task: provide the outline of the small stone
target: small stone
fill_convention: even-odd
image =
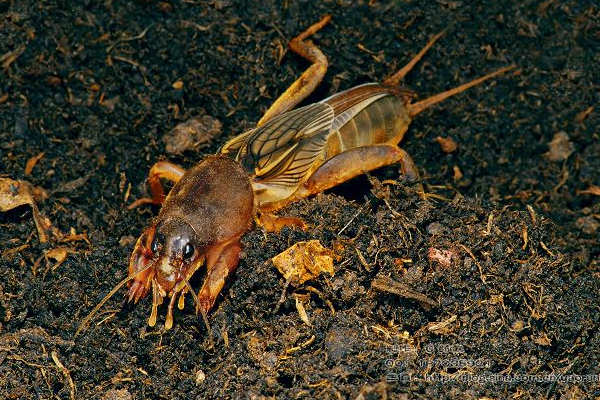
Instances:
[[[596,220],[594,216],[587,216],[585,217],[581,217],[576,220],[575,224],[583,233],[591,235],[596,233],[600,227],[600,221]]]
[[[525,322],[521,320],[517,320],[512,323],[511,328],[512,331],[517,332],[522,331],[525,327]]]
[[[195,381],[196,385],[200,385],[205,381],[206,377],[205,373],[201,370],[198,370],[195,375]]]
[[[182,80],[177,80],[172,84],[172,88],[177,90],[181,90],[182,89],[184,85]]]
[[[436,263],[442,267],[447,268],[451,266],[452,260],[458,258],[454,251],[445,249],[439,249],[434,247],[430,247],[428,251],[428,260],[432,263]]]
[[[427,226],[426,231],[429,235],[439,235],[443,233],[445,229],[445,228],[441,223],[437,222],[433,222]]]

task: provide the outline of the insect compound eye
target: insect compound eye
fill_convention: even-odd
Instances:
[[[190,243],[189,242],[184,246],[183,253],[183,257],[187,259],[191,258],[193,256],[194,252],[194,246]]]
[[[158,236],[155,236],[151,244],[151,249],[152,253],[157,253],[159,249],[159,240]]]

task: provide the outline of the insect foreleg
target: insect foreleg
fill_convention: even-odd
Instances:
[[[143,204],[162,204],[165,198],[165,192],[160,180],[161,178],[177,183],[185,173],[184,169],[174,164],[167,162],[157,162],[152,167],[149,173],[148,180],[151,190],[152,198],[142,198],[137,200],[127,207],[131,209]]]

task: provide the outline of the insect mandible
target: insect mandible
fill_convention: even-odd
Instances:
[[[290,50],[313,63],[270,107],[254,128],[226,142],[217,155],[208,156],[187,171],[169,162],[158,162],[151,168],[148,180],[153,198],[137,200],[133,206],[145,203],[162,204],[159,214],[136,242],[129,264],[129,276],[115,287],[80,324],[77,334],[85,327],[95,313],[119,288],[128,283],[128,301],[136,303],[152,291],[152,308],[148,323],[152,327],[157,323],[157,309],[166,296],[168,302],[165,329],[172,328],[174,303],[178,300],[179,309],[184,308],[184,295],[189,292],[195,299],[197,312],[204,316],[213,306],[228,277],[237,267],[242,247],[239,239],[257,223],[268,231],[276,231],[285,226],[304,226],[303,220],[291,217],[277,217],[272,214],[290,203],[333,187],[354,177],[387,165],[398,163],[406,178],[418,178],[417,171],[409,155],[398,146],[414,117],[432,105],[512,69],[513,65],[502,68],[465,84],[415,103],[411,92],[399,86],[400,82],[442,34],[435,35],[408,64],[381,83],[364,84],[339,93],[319,102],[295,109],[296,105],[310,94],[322,80],[328,66],[327,58],[308,38],[327,24],[332,17],[326,16],[289,42]],[[202,265],[206,265],[206,278],[197,296],[189,283],[191,277]],[[166,196],[160,179],[175,182],[172,189]]]

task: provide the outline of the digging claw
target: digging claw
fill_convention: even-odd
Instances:
[[[134,282],[129,289],[128,296],[128,302],[132,302],[133,301],[135,305],[141,298],[145,296],[148,290],[145,288],[144,284],[140,281],[134,281]]]

